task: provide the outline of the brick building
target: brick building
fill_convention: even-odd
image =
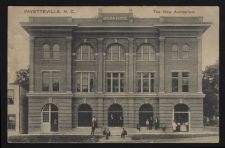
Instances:
[[[181,125],[186,125],[186,129],[182,128],[181,131],[189,131],[200,130],[203,126],[203,118],[202,69],[202,34],[210,27],[210,23],[204,22],[202,17],[171,17],[149,18],[140,18],[134,17],[132,12],[124,13],[104,13],[100,11],[96,18],[47,17],[30,17],[28,22],[22,22],[21,25],[29,34],[30,38],[30,90],[28,94],[29,101],[28,122],[28,133],[39,131],[46,132],[58,132],[91,125],[92,116],[96,117],[99,127],[107,126],[112,127],[122,126],[127,127],[136,127],[136,125],[145,126],[146,120],[151,123],[158,118],[159,124],[167,127],[165,131],[171,131],[173,121]]]

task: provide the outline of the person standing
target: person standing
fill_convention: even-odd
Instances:
[[[140,133],[140,126],[138,122],[137,125],[137,131],[138,129]]]
[[[125,135],[127,135],[127,131],[123,128],[121,134],[121,138],[125,138]]]
[[[149,120],[147,118],[146,123],[147,130],[149,130]]]
[[[176,132],[177,130],[177,125],[175,121],[174,120],[172,124],[173,132]]]
[[[109,128],[107,128],[105,136],[106,136],[106,140],[108,140],[110,135],[111,135]]]

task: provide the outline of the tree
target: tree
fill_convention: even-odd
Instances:
[[[21,87],[28,91],[29,91],[29,67],[27,68],[21,69],[16,72],[16,78],[15,83],[19,84]]]
[[[203,71],[202,90],[205,95],[203,102],[203,104],[204,116],[208,117],[210,121],[213,121],[213,117],[220,115],[219,114],[219,100],[218,96],[219,88],[219,65],[217,61],[215,64],[211,65],[206,67],[205,71]]]

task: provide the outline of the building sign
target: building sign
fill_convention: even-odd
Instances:
[[[103,20],[112,21],[127,21],[128,19],[128,17],[126,16],[103,16],[102,20],[103,18]]]

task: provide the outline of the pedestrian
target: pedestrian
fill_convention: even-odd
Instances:
[[[149,129],[152,130],[153,122],[152,116],[151,118],[150,116],[149,125]]]
[[[95,131],[95,123],[93,121],[91,128],[91,135],[94,135]]]
[[[125,135],[127,135],[127,131],[123,128],[121,134],[121,138],[125,138]]]
[[[103,131],[103,136],[106,136],[106,132],[107,132],[105,127]]]
[[[107,128],[105,136],[106,138],[106,140],[108,140],[110,135],[111,135],[111,133],[109,129],[110,128]]]
[[[155,129],[156,131],[159,127],[159,123],[158,118],[156,118],[154,123],[155,125]]]
[[[147,130],[149,130],[149,120],[147,118],[146,123]]]
[[[177,125],[175,121],[174,120],[172,124],[173,132],[176,132],[177,130]]]
[[[137,125],[137,131],[138,129],[140,133],[140,126],[138,122]]]

